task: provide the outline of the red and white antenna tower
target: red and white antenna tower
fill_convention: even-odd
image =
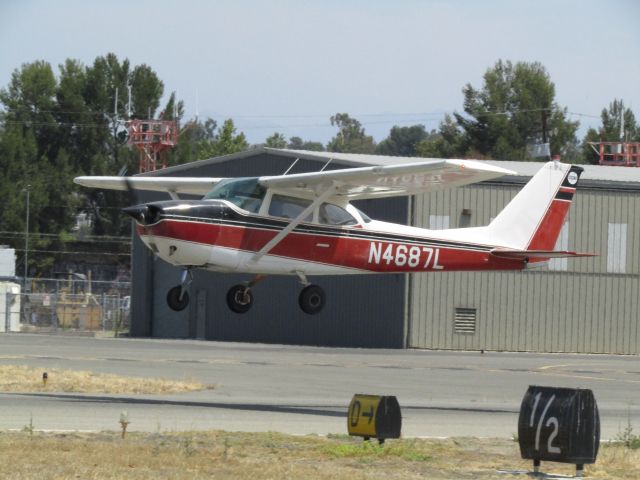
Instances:
[[[177,144],[179,131],[177,120],[157,120],[151,119],[147,120],[133,119],[128,122],[129,139],[129,143],[135,146],[138,150],[140,155],[139,166],[139,173],[153,171],[159,168],[166,168],[166,164],[165,153]]]
[[[620,121],[620,137],[619,141],[607,141],[593,142],[588,142],[591,147],[599,156],[599,164],[602,165],[640,167],[640,142],[630,142],[625,140],[624,119],[624,111],[622,109]]]
[[[159,168],[166,168],[166,152],[177,144],[179,135],[179,125],[177,119],[177,112],[174,107],[174,120],[163,120],[164,111],[160,116],[160,119],[132,119],[127,122],[128,128],[129,144],[133,145],[139,150],[139,173],[153,171]],[[131,86],[128,86],[128,90],[129,98],[127,108],[128,117],[131,118]]]

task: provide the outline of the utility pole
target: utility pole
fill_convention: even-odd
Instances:
[[[542,117],[542,142],[543,144],[547,143],[547,110],[545,109],[541,111]]]
[[[28,263],[29,233],[29,224],[30,202],[30,191],[31,185],[27,185],[22,191],[26,191],[26,218],[25,241],[25,247],[24,270],[24,290],[26,293],[27,287]]]

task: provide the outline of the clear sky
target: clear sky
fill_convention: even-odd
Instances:
[[[259,143],[276,131],[326,143],[337,131],[329,123],[329,115],[343,111],[359,119],[370,133],[380,142],[394,125],[426,124],[427,129],[437,128],[444,112],[462,111],[462,89],[466,82],[481,88],[483,73],[499,59],[518,61],[540,61],[546,68],[556,86],[556,101],[581,121],[580,137],[588,126],[599,126],[599,112],[615,98],[622,98],[640,118],[640,1],[636,0],[421,0],[287,0],[277,1],[237,0],[233,1],[161,0],[0,0],[0,86],[7,86],[12,71],[25,63],[43,58],[55,67],[69,57],[90,64],[96,57],[113,51],[120,59],[129,58],[133,65],[145,63],[154,69],[165,84],[165,92],[176,91],[186,104],[187,119],[196,113],[196,90],[199,117],[232,118],[252,143]]]

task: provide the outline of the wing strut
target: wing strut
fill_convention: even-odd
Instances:
[[[172,200],[180,200],[180,198],[175,190],[167,190],[167,192]]]
[[[335,193],[338,187],[334,182],[324,191],[306,208],[281,231],[259,250],[253,256],[249,261],[249,263],[254,263],[256,262],[275,247],[279,243],[292,231],[319,205]]]

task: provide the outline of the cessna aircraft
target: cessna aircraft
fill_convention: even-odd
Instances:
[[[235,313],[246,313],[253,304],[253,286],[267,275],[297,275],[304,287],[299,296],[299,307],[308,314],[319,314],[326,302],[322,287],[308,283],[308,277],[318,275],[495,270],[520,270],[559,257],[578,257],[593,254],[554,250],[583,168],[554,161],[546,163],[505,208],[485,227],[431,230],[373,220],[350,203],[355,200],[410,195],[464,185],[515,173],[506,169],[471,160],[423,159],[414,163],[247,178],[154,177],[76,177],[75,183],[88,187],[122,190],[146,190],[167,192],[173,200],[151,202],[128,207],[123,210],[135,219],[137,232],[147,247],[166,262],[184,269],[181,283],[168,291],[167,304],[175,311],[183,310],[189,303],[188,289],[194,268],[223,272],[237,272],[256,275],[251,281],[231,287],[226,296],[228,307]],[[199,200],[180,199],[179,194],[205,196]]]

